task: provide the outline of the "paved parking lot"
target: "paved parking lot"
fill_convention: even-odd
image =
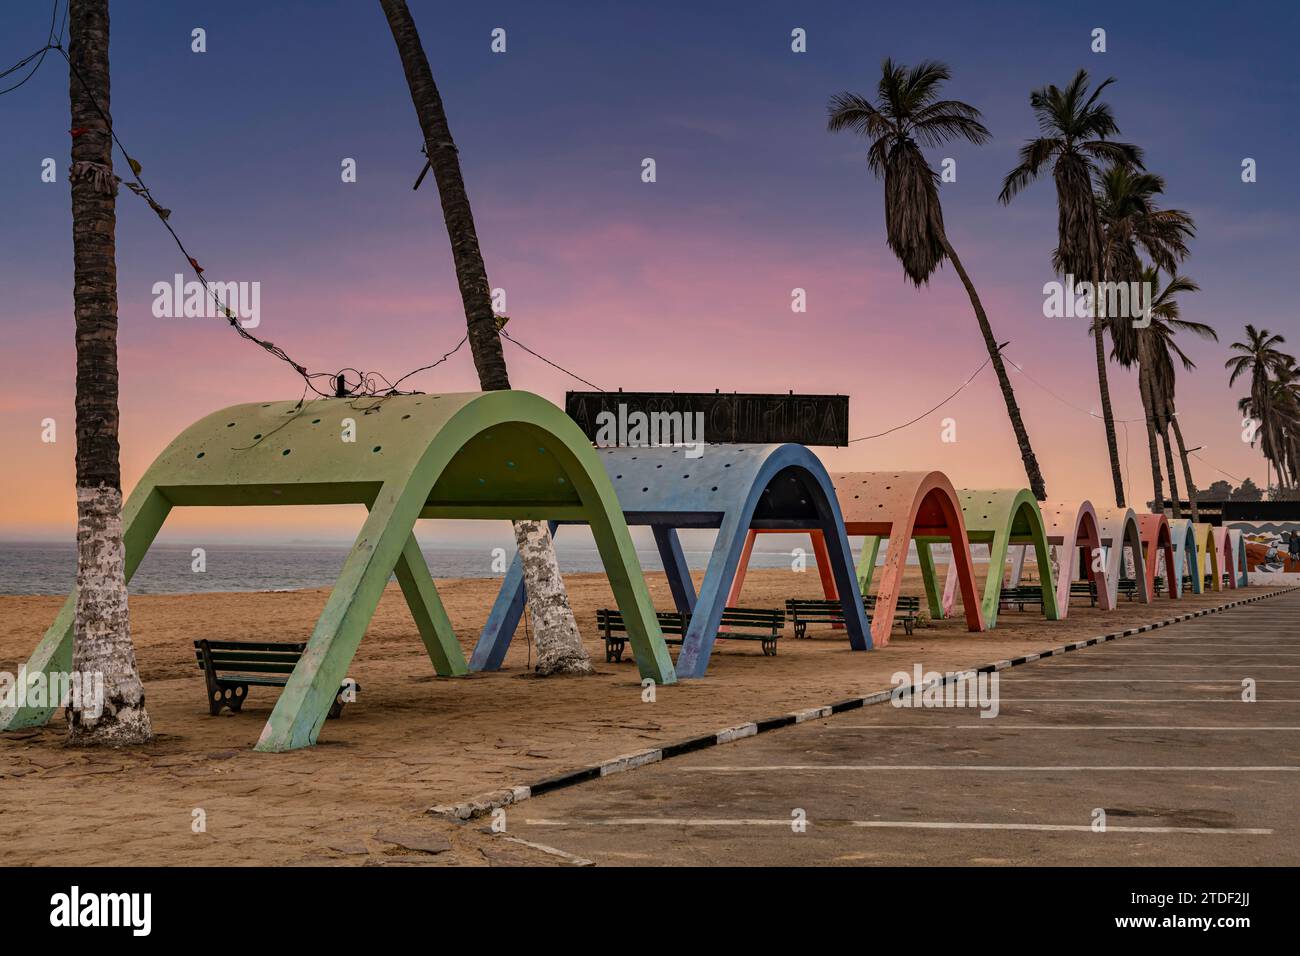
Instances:
[[[999,672],[999,716],[986,720],[974,709],[874,706],[764,734],[532,799],[508,809],[508,833],[602,864],[683,865],[932,864],[1114,864],[1217,865],[1300,864],[1300,591]],[[1256,701],[1242,701],[1245,680],[1254,681]]]

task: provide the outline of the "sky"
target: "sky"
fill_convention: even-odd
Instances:
[[[1029,90],[1068,82],[1078,68],[1117,79],[1105,94],[1127,139],[1167,181],[1166,202],[1193,214],[1199,229],[1184,269],[1202,288],[1183,302],[1184,315],[1216,326],[1221,343],[1186,342],[1198,369],[1179,378],[1179,414],[1201,488],[1226,475],[1264,482],[1264,459],[1241,441],[1240,384],[1229,389],[1223,362],[1248,321],[1299,342],[1294,261],[1300,230],[1298,87],[1291,48],[1300,20],[1295,3],[677,3],[412,3],[460,154],[491,284],[506,290],[511,333],[547,358],[606,389],[847,393],[852,437],[876,434],[919,416],[963,383],[987,356],[966,296],[950,266],[915,290],[885,245],[881,185],[865,168],[865,140],[826,132],[826,101],[843,89],[874,95],[881,59],[946,61],[953,73],[945,94],[981,108],[993,142],[928,150],[933,165],[955,158],[957,179],[940,187],[947,230],[982,298],[1004,353],[1025,370],[1010,372],[1051,498],[1113,502],[1091,342],[1083,320],[1043,317],[1057,220],[1050,176],[1003,207],[995,197],[1020,145],[1036,131]],[[394,378],[443,354],[463,336],[464,320],[432,177],[415,193],[422,138],[387,24],[377,2],[112,2],[111,55],[114,127],[210,279],[260,282],[261,333],[314,371],[356,366]],[[71,216],[68,191],[68,73],[63,60],[51,55],[27,85],[0,97],[0,448],[0,540],[68,540],[75,529]],[[144,202],[123,190],[117,202],[123,471],[127,491],[170,440],[194,419],[233,403],[299,398],[303,385],[293,372],[212,319],[154,317],[152,285],[186,271],[184,259]],[[949,405],[885,437],[817,451],[830,469],[939,469],[959,488],[1024,485],[1024,474],[996,381],[987,369]],[[176,511],[163,540],[249,541],[349,540],[360,523],[359,508]],[[5,67],[44,44],[52,3],[24,0],[0,6],[0,59]],[[579,382],[507,344],[512,384],[558,401]],[[1136,421],[1118,431],[1131,500],[1151,498],[1144,426]],[[470,391],[478,386],[467,350],[407,383],[424,391]],[[1135,378],[1111,366],[1116,417],[1140,417]],[[459,524],[423,532],[466,541],[488,533]],[[791,311],[792,289],[806,289],[807,313]],[[1257,182],[1241,182],[1241,161],[1256,160]],[[1093,29],[1106,30],[1106,53],[1091,52]],[[791,51],[793,29],[806,30],[807,52]],[[44,158],[56,160],[57,182],[41,181]],[[943,418],[955,419],[957,441],[942,442]],[[206,31],[206,53],[191,51],[193,29]],[[656,182],[641,181],[644,158],[655,159]],[[356,160],[356,182],[342,182],[343,160]],[[57,441],[42,441],[44,419],[55,419]],[[495,28],[505,30],[505,53],[490,49]]]

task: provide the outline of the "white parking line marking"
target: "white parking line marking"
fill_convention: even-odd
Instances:
[[[825,731],[892,729],[917,730],[946,729],[987,729],[1003,731],[1031,730],[1036,731],[1129,731],[1149,730],[1160,731],[1231,732],[1275,731],[1300,732],[1300,726],[1266,726],[1256,725],[1234,726],[1179,726],[1157,725],[1042,725],[1006,724],[999,719],[967,724],[934,724],[924,723],[902,724],[827,725],[818,729]]]
[[[902,828],[968,830],[1000,830],[1066,832],[1096,832],[1091,825],[1077,825],[1010,823],[942,822],[933,821],[852,821],[854,827],[881,828]],[[1118,832],[1176,834],[1184,833],[1195,834],[1271,835],[1275,832],[1270,828],[1165,827],[1155,826],[1117,826],[1108,824],[1104,832]]]
[[[762,765],[746,766],[726,765],[679,768],[684,772],[737,773],[810,771],[817,772],[862,772],[875,771],[898,772],[914,771],[923,772],[1005,772],[1009,773],[1050,772],[1192,772],[1196,773],[1223,772],[1245,773],[1288,772],[1300,771],[1300,765],[1260,766],[1112,765],[1017,766],[1013,765],[944,765],[928,764],[906,765],[882,764],[793,764],[789,765]]]
[[[1108,825],[1104,831],[1095,831],[1092,825],[1082,824],[1065,825],[1060,824],[952,822],[946,821],[869,821],[805,820],[804,825],[812,827],[838,824],[861,828],[877,828],[975,830],[1106,833],[1119,832],[1157,834],[1270,835],[1275,832],[1270,828],[1167,827],[1155,826],[1120,826]],[[656,817],[623,817],[625,818],[583,819],[529,818],[524,821],[527,826],[564,828],[575,827],[627,827],[650,826],[699,827],[775,827],[791,829],[791,819]]]

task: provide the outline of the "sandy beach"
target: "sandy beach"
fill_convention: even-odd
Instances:
[[[598,672],[595,677],[538,679],[529,672],[530,648],[520,632],[501,672],[450,679],[436,678],[396,585],[387,590],[349,672],[364,687],[359,701],[325,726],[317,747],[281,755],[251,751],[279,692],[254,687],[241,715],[208,716],[202,675],[192,660],[193,639],[304,640],[329,592],[325,591],[132,597],[132,629],[157,741],[131,752],[71,750],[64,746],[61,713],[45,728],[0,735],[0,835],[7,864],[435,864],[564,863],[541,852],[485,834],[482,821],[464,826],[428,816],[428,808],[723,727],[884,689],[895,671],[958,669],[1019,655],[1263,592],[1261,588],[1207,594],[1145,606],[1126,600],[1111,614],[1075,602],[1067,621],[1046,623],[1037,612],[1002,612],[997,630],[972,635],[955,619],[920,626],[910,638],[898,627],[888,648],[853,654],[842,632],[814,627],[809,640],[795,641],[788,626],[776,658],[764,657],[755,643],[718,642],[706,678],[659,689],[654,703],[643,702],[635,664],[607,664],[592,621],[596,610],[613,602],[602,574],[568,575],[571,598]],[[0,596],[0,669],[16,672],[56,613],[61,599],[44,596]],[[495,593],[497,581],[460,579],[436,582],[468,656]],[[820,597],[816,573],[751,571],[742,602],[750,606],[781,606],[787,597]],[[657,607],[672,606],[665,578],[647,577]],[[913,568],[904,593],[922,593]]]

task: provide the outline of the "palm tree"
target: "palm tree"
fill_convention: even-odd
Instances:
[[[1051,163],[1058,201],[1058,244],[1052,257],[1057,273],[1091,282],[1095,291],[1104,272],[1104,237],[1092,183],[1099,162],[1142,167],[1141,151],[1135,146],[1106,139],[1120,132],[1108,105],[1097,100],[1114,78],[1105,79],[1089,96],[1087,71],[1081,69],[1064,91],[1053,85],[1031,92],[1030,101],[1043,135],[1026,143],[1020,151],[1020,164],[1007,175],[998,199],[1005,204],[1037,178],[1045,166]],[[1104,323],[1099,309],[1094,309],[1093,334],[1101,402],[1117,504],[1124,507],[1124,494],[1113,415],[1109,393],[1104,341]]]
[[[938,178],[922,153],[922,147],[936,147],[952,139],[964,139],[979,146],[991,138],[978,109],[960,101],[938,99],[941,85],[951,78],[947,65],[931,60],[909,68],[885,58],[875,104],[859,94],[841,92],[830,100],[828,128],[832,133],[847,130],[864,136],[872,141],[867,154],[868,168],[884,182],[886,241],[917,288],[926,283],[945,258],[951,262],[968,295],[1003,396],[1031,489],[1038,501],[1046,498],[1045,484],[1035,456],[996,340],[976,289],[946,235],[937,185]]]
[[[1158,267],[1172,272],[1188,252],[1186,242],[1196,233],[1192,218],[1182,210],[1159,210],[1154,199],[1165,189],[1162,177],[1114,162],[1098,176],[1096,200],[1102,231],[1102,270],[1106,281],[1150,283],[1144,287],[1153,290],[1158,286]],[[1105,322],[1113,343],[1112,356],[1123,369],[1138,365],[1139,390],[1146,424],[1156,510],[1162,509],[1163,495],[1157,436],[1166,432],[1158,428],[1159,411],[1151,376],[1153,358],[1151,329],[1143,329],[1132,321],[1133,316],[1107,316]],[[1174,517],[1182,516],[1172,460],[1168,463]],[[1146,269],[1138,247],[1147,253],[1156,268]],[[1170,295],[1186,289],[1171,289]]]
[[[468,327],[467,335],[482,389],[487,390],[510,389],[497,320],[492,310],[489,284],[458,157],[443,105],[406,0],[380,0],[398,50],[424,139],[425,152],[436,181]],[[538,521],[515,521],[514,531],[522,564],[529,605],[533,615],[539,674],[587,674],[595,672],[582,644],[547,525]]]
[[[1230,371],[1230,386],[1245,373],[1250,375],[1250,394],[1238,403],[1239,409],[1259,423],[1258,433],[1266,459],[1275,464],[1280,460],[1278,445],[1281,428],[1280,416],[1275,413],[1274,402],[1278,396],[1272,385],[1272,374],[1295,363],[1293,359],[1277,347],[1285,343],[1283,336],[1270,333],[1268,329],[1257,329],[1250,323],[1245,326],[1246,337],[1244,341],[1232,343],[1229,349],[1241,353],[1225,361],[1225,368]]]
[[[1179,294],[1199,291],[1199,286],[1186,276],[1176,275],[1161,289],[1158,270],[1151,268],[1144,271],[1141,281],[1149,283],[1152,290],[1150,326],[1139,333],[1147,342],[1146,350],[1149,367],[1149,385],[1158,432],[1161,436],[1169,469],[1174,518],[1182,517],[1175,475],[1175,462],[1168,435],[1171,428],[1176,439],[1193,520],[1198,520],[1199,515],[1196,503],[1196,489],[1175,408],[1176,390],[1176,361],[1188,372],[1197,366],[1175,341],[1177,333],[1186,332],[1211,341],[1218,341],[1217,333],[1210,325],[1181,317],[1180,305],[1176,298]]]
[[[107,0],[71,0],[69,11],[71,129],[83,131],[73,137],[71,177],[77,377],[76,382],[77,589],[74,631],[73,672],[80,675],[103,674],[103,704],[74,697],[65,709],[72,744],[120,746],[145,742],[153,737],[130,634],[125,568],[118,434],[117,299],[115,252],[115,190],[113,186],[109,67],[109,22]]]

